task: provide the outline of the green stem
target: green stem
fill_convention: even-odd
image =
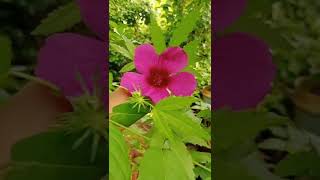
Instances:
[[[199,163],[195,161],[193,161],[194,164],[198,166],[211,173],[211,169],[210,169]]]
[[[145,139],[149,141],[151,140],[151,139],[141,134],[140,133],[133,130],[129,128],[122,125],[121,124],[111,120],[109,120],[109,121],[118,126],[127,130],[132,133],[144,138]]]
[[[26,80],[33,81],[43,85],[50,88],[51,89],[55,91],[59,91],[59,88],[57,87],[51,83],[36,77],[22,72],[14,71],[10,71],[9,74],[10,75],[15,77],[22,78]]]

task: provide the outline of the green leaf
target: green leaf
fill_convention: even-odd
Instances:
[[[134,70],[135,69],[135,65],[134,62],[131,62],[127,64],[121,68],[120,72],[122,73]]]
[[[128,50],[116,44],[110,43],[111,48],[112,48],[119,53],[124,56],[132,60],[133,58],[133,57]]]
[[[249,16],[241,16],[236,22],[225,31],[225,33],[240,32],[248,33],[249,34],[257,37],[260,39],[264,40],[270,47],[274,49],[286,48],[290,47],[287,41],[281,34],[282,34],[281,29],[279,29],[273,28],[266,24],[262,21],[256,18]]]
[[[109,73],[109,89],[112,89],[113,87],[112,82],[113,84],[113,75],[110,71]]]
[[[161,29],[157,23],[156,19],[153,17],[152,16],[150,27],[150,31],[152,42],[156,50],[159,54],[163,52],[166,48],[165,38]]]
[[[190,150],[191,157],[192,155],[193,160],[199,163],[210,163],[211,161],[211,153],[205,152],[201,152],[192,150],[191,152]]]
[[[212,112],[210,109],[204,109],[206,110],[201,110],[197,115],[197,117],[203,118],[209,120],[211,120],[211,116]]]
[[[109,132],[109,167],[110,165],[109,172],[109,180],[130,180],[131,178],[131,170],[129,158],[129,152],[128,147],[122,134],[115,126],[110,123]]]
[[[34,35],[48,35],[53,33],[65,31],[81,21],[80,11],[78,6],[76,5],[75,1],[73,1],[61,7],[60,7],[49,14],[48,17],[43,20],[42,21],[40,25],[31,33]]]
[[[173,139],[174,138],[172,130],[169,128],[169,124],[167,120],[166,120],[164,116],[163,118],[161,111],[160,114],[155,108],[152,112],[152,117],[154,121],[156,127],[159,131],[162,134],[166,137],[170,139]]]
[[[242,144],[248,140],[252,140],[256,137],[258,133],[272,126],[282,125],[287,123],[287,119],[281,117],[273,116],[267,113],[261,112],[242,111],[238,112],[226,111],[217,111],[213,113],[214,117],[214,127],[213,134],[215,145],[216,151],[222,151],[230,148],[236,145]]]
[[[320,158],[316,153],[312,152],[302,152],[294,154],[289,154],[286,158],[281,161],[280,162],[275,169],[275,173],[279,175],[284,177],[291,176],[303,176],[320,177]]]
[[[269,170],[268,165],[264,160],[259,151],[257,151],[246,157],[246,158],[242,160],[242,163],[246,166],[249,171],[250,174],[256,177],[258,177],[259,180],[283,180],[283,179],[273,173]]]
[[[169,141],[169,147],[167,148],[152,147],[146,151],[140,165],[139,170],[139,180],[171,180],[183,179],[184,180],[195,180],[195,175],[193,171],[193,166],[192,159],[186,148],[184,144],[179,142]]]
[[[204,180],[211,180],[211,173],[206,170],[202,168],[197,166],[197,167],[194,168],[194,171],[196,175],[196,177],[200,177]]]
[[[134,54],[135,46],[132,42],[132,41],[129,40],[126,36],[122,35],[122,37],[130,54],[133,58]]]
[[[174,111],[158,111],[159,115],[160,113],[162,118],[162,121],[166,120],[173,131],[177,133],[183,140],[187,140],[193,137],[207,141],[211,140],[210,139],[210,134],[201,127],[201,125],[196,122],[188,116],[184,112]]]
[[[279,139],[275,138],[271,138],[269,139],[268,139],[259,144],[259,148],[269,150],[270,150],[287,151],[288,147],[287,146],[288,143],[286,141]]]
[[[104,176],[107,170],[107,157],[106,153],[107,149],[106,143],[98,149],[97,160],[93,163],[90,162],[90,148],[91,142],[89,141],[84,142],[80,149],[73,150],[72,145],[77,137],[70,136],[66,136],[64,132],[60,131],[54,132],[42,133],[20,141],[12,147],[11,164],[7,176],[7,180],[23,180],[27,179],[40,180],[44,179],[51,180],[62,179],[60,180],[75,179],[83,180],[94,179],[99,179]]]
[[[170,41],[169,46],[178,46],[182,43],[187,40],[189,34],[192,32],[196,25],[196,23],[200,18],[201,16],[200,7],[195,7],[190,13],[184,17],[173,32],[173,34]]]
[[[11,65],[11,61],[13,57],[12,49],[11,45],[11,41],[8,37],[0,35],[0,83],[7,78],[8,73]]]
[[[198,47],[200,43],[200,40],[196,40],[189,42],[185,47],[184,45],[184,49],[188,56],[189,63],[187,67],[186,68],[194,66],[198,59],[197,57]]]
[[[140,108],[140,112],[138,108],[139,107],[133,107],[133,104],[128,103],[124,103],[114,107],[110,117],[112,121],[114,121],[128,127],[143,117],[149,112],[148,109],[144,108]]]
[[[171,96],[169,97],[164,99],[159,102],[155,107],[158,110],[166,111],[173,110],[183,110],[190,107],[192,103],[194,103],[196,100],[196,98],[192,97],[183,97],[175,96]]]
[[[202,146],[209,147],[208,141],[210,140],[210,135],[199,123],[186,113],[186,111],[192,103],[197,100],[193,97],[175,97],[171,96],[159,102],[155,107],[152,112],[153,118],[155,122],[155,125],[164,136],[170,139],[174,139],[174,134],[179,136],[184,142],[195,143]]]
[[[162,149],[158,148],[150,148],[145,152],[142,160],[140,164],[139,173],[139,180],[151,180],[149,179],[158,180],[162,180],[166,179],[165,176],[166,176],[165,173],[166,168],[164,162],[164,155]]]

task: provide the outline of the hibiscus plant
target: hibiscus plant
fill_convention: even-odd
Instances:
[[[195,73],[193,68],[199,45],[195,37],[189,37],[195,29],[197,23],[206,12],[203,3],[194,3],[189,11],[174,28],[170,39],[165,38],[165,34],[158,23],[156,14],[152,14],[151,21],[149,27],[151,42],[143,42],[137,45],[132,44],[125,34],[117,34],[125,44],[112,44],[111,48],[115,50],[132,61],[123,69],[119,84],[113,84],[128,91],[131,95],[128,101],[113,108],[109,118],[109,178],[121,180],[130,178],[143,180],[154,179],[185,179],[193,180],[197,178],[206,179],[211,179],[211,105],[203,100],[199,93],[202,89],[198,85]],[[118,33],[116,27],[109,30]]]

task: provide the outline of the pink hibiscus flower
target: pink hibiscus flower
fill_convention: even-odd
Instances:
[[[99,95],[101,95],[101,101],[107,106],[107,97],[108,92],[107,87],[107,41],[108,37],[107,30],[108,25],[107,20],[107,16],[108,10],[106,1],[100,0],[76,0],[81,12],[82,18],[89,29],[95,33],[97,37],[88,37],[73,33],[60,33],[52,35],[47,38],[38,55],[38,63],[35,70],[35,75],[56,85],[66,97],[76,97],[84,94],[84,87],[92,93],[95,90],[99,90]]]
[[[188,59],[187,55],[182,48],[178,47],[171,47],[166,49],[162,54],[158,55],[152,45],[148,44],[144,44],[139,46],[135,50],[134,63],[138,73],[130,72],[125,73],[122,78],[120,85],[126,88],[131,92],[137,91],[141,91],[144,96],[150,97],[153,102],[156,103],[162,99],[167,97],[171,94],[178,96],[189,96],[193,93],[196,88],[196,82],[195,78],[191,73],[185,72],[180,72],[188,63]]]
[[[215,37],[213,44],[213,74],[212,79],[213,85],[212,92],[214,96],[213,103],[213,109],[217,110],[221,108],[228,107],[234,110],[241,110],[256,107],[270,90],[272,82],[276,74],[276,68],[272,61],[272,55],[270,49],[266,43],[262,40],[249,34],[236,32],[219,37]],[[244,11],[247,4],[247,0],[216,0],[213,12],[214,21],[214,30],[219,32],[232,24]]]

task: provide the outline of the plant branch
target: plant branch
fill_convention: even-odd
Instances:
[[[211,173],[211,169],[210,169],[203,165],[195,161],[193,161],[194,164],[198,166]]]
[[[50,88],[51,89],[55,91],[59,91],[59,88],[54,85],[51,83],[34,76],[21,72],[15,71],[11,71],[10,70],[9,75],[20,78],[27,80],[33,81],[43,85]]]
[[[109,121],[118,126],[127,130],[132,133],[144,138],[146,140],[150,141],[151,139],[141,134],[140,133],[133,130],[129,128],[122,125],[121,124],[111,120],[109,120]]]

